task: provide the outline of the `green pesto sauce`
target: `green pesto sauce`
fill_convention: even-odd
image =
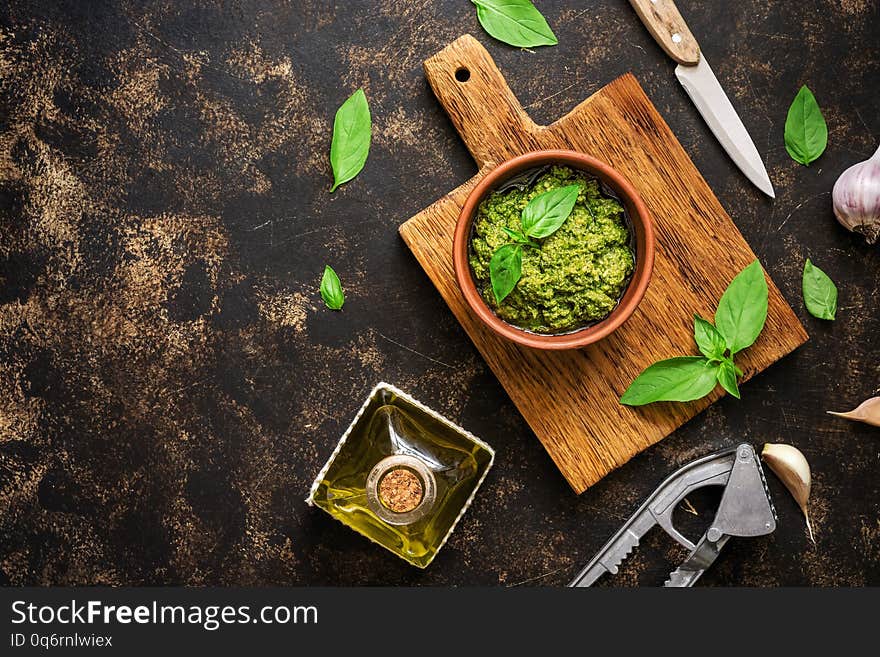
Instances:
[[[634,258],[630,245],[630,234],[624,218],[624,209],[618,201],[602,193],[597,180],[587,174],[567,167],[555,166],[537,178],[534,184],[523,190],[515,188],[494,192],[479,205],[471,239],[470,261],[477,287],[486,303],[507,323],[538,333],[560,333],[577,329],[604,318],[615,308],[631,277],[634,267]],[[555,233],[540,241],[541,248],[523,247],[522,276],[513,291],[498,305],[491,289],[489,264],[492,256],[499,247],[512,241],[501,227],[521,231],[521,213],[530,200],[542,192],[577,183],[581,189],[572,213]]]

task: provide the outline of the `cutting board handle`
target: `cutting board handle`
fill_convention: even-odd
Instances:
[[[492,162],[499,162],[527,150],[539,148],[533,137],[540,129],[529,118],[508,86],[505,79],[484,47],[472,35],[464,35],[425,61],[424,66],[427,79],[479,167]]]

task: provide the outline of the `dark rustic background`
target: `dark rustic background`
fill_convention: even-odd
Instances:
[[[537,1],[561,44],[528,53],[500,44],[483,33],[467,0],[352,2],[13,2],[0,6],[0,581],[9,584],[564,584],[664,477],[683,462],[738,441],[786,441],[801,447],[813,465],[815,546],[808,540],[797,506],[771,476],[781,526],[771,538],[731,541],[705,585],[880,585],[880,430],[828,417],[824,409],[848,409],[880,387],[880,251],[838,227],[829,208],[832,183],[845,167],[870,156],[880,142],[880,13],[877,0],[680,2],[680,7],[760,150],[779,194],[774,203],[752,188],[724,154],[673,77],[673,68],[624,0],[580,2]],[[396,234],[405,219],[472,175],[476,168],[424,81],[421,61],[467,31],[488,47],[526,108],[538,122],[550,122],[619,74],[632,70],[812,334],[809,343],[743,387],[743,401],[725,400],[579,497],[572,493]],[[426,572],[416,570],[303,502],[312,479],[370,388],[379,380],[391,381],[489,441],[498,451],[497,465],[452,539]],[[359,86],[364,86],[375,118],[372,151],[363,174],[331,195],[328,154],[334,110]],[[815,92],[829,125],[829,148],[809,169],[789,160],[782,139],[786,108],[803,82]],[[840,318],[832,324],[810,318],[802,306],[799,274],[808,255],[840,285]],[[615,584],[658,584],[682,555],[660,532],[638,549]],[[349,298],[341,314],[324,309],[317,290],[325,262],[338,270]]]

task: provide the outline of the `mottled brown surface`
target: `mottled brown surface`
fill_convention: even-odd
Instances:
[[[815,546],[808,541],[795,505],[771,479],[781,527],[767,539],[732,541],[704,584],[880,584],[880,436],[875,428],[845,423],[822,412],[853,406],[880,387],[880,252],[839,228],[829,210],[831,184],[846,166],[871,154],[880,139],[880,12],[876,0],[704,4],[682,1],[679,6],[758,145],[778,191],[775,203],[766,199],[733,168],[674,80],[671,66],[624,1],[538,2],[561,42],[530,54],[506,47],[481,34],[470,2],[312,3],[28,2],[16,0],[0,7],[0,579],[12,584],[361,584],[560,584],[567,581],[669,470],[694,457],[740,440],[793,442],[813,464]],[[475,173],[472,162],[425,84],[420,62],[463,32],[473,32],[490,50],[519,98],[538,122],[552,120],[614,77],[633,71],[807,327],[812,341],[743,387],[743,401],[725,400],[579,497],[573,496],[395,233],[400,222]],[[498,451],[495,468],[452,539],[425,573],[413,569],[303,502],[309,484],[373,383],[390,380],[490,442]],[[374,114],[374,145],[364,173],[331,196],[327,152],[334,109],[358,86],[364,86]],[[829,124],[829,150],[809,169],[790,161],[781,140],[787,104],[803,82],[815,91]],[[842,288],[839,320],[831,325],[807,316],[800,301],[800,271],[808,255]],[[636,552],[616,583],[659,583],[679,553],[657,535]],[[324,263],[333,264],[346,287],[347,303],[341,314],[323,309],[317,289]]]

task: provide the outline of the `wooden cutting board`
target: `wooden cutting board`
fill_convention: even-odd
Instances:
[[[627,74],[610,83],[550,126],[538,126],[526,115],[486,50],[467,34],[424,62],[427,79],[480,168],[476,176],[407,221],[399,232],[573,489],[579,493],[644,449],[662,439],[722,395],[720,388],[707,398],[687,404],[659,403],[635,409],[618,404],[618,398],[643,369],[660,358],[697,353],[693,338],[693,312],[711,319],[717,302],[730,280],[756,257],[634,77]],[[581,351],[545,352],[520,347],[489,332],[469,309],[456,284],[452,260],[453,231],[459,211],[469,191],[494,164],[527,151],[552,148],[572,149],[603,159],[624,174],[636,188],[653,216],[658,248],[652,278],[646,295],[630,319],[611,336]],[[748,379],[800,345],[809,337],[775,285],[769,281],[769,316],[759,340],[736,359]]]

